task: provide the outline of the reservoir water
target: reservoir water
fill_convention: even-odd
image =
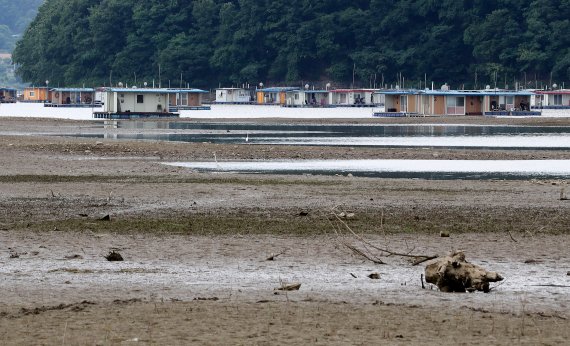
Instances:
[[[72,136],[92,137],[121,140],[153,140],[195,143],[201,142],[243,145],[270,145],[370,147],[375,148],[415,148],[509,150],[570,150],[570,127],[534,126],[448,125],[399,125],[355,124],[351,125],[295,124],[232,122],[225,123],[219,122],[125,122],[107,122],[99,134],[68,134]],[[226,172],[254,174],[295,174],[346,175],[393,178],[446,179],[522,179],[545,178],[565,179],[570,178],[570,153],[568,160],[505,160],[501,161],[481,160],[334,160],[262,161],[216,162],[213,157],[211,162],[175,162],[167,164],[205,172]]]
[[[178,142],[202,142],[251,145],[260,144],[270,145],[345,146],[390,147],[407,148],[422,147],[445,148],[470,148],[501,149],[566,150],[570,149],[570,127],[528,126],[429,125],[318,125],[263,124],[253,123],[207,123],[185,122],[111,122],[110,127],[131,130],[124,134],[113,131],[104,131],[100,134],[80,135],[100,138],[173,141]]]

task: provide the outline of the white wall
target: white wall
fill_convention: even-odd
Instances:
[[[248,90],[242,89],[230,89],[232,90],[224,89],[216,89],[216,102],[250,102],[250,95]]]
[[[163,112],[168,111],[168,94],[164,93],[156,93],[114,92],[107,92],[104,97],[104,110],[107,112],[117,113],[118,112],[130,112],[134,113],[138,112],[142,113]],[[137,95],[142,95],[144,103],[137,103]]]

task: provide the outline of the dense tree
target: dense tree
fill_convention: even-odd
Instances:
[[[292,83],[296,84],[333,82],[340,85],[370,86],[405,82],[405,86],[425,86],[425,82],[447,83],[469,87],[536,79],[563,81],[570,77],[570,0],[271,0],[138,0],[47,0],[17,46],[13,57],[19,65],[18,72],[26,81],[40,83],[46,79],[61,85],[106,84],[122,81],[131,84],[154,80],[162,85],[208,87],[224,85]]]
[[[13,48],[17,37],[24,32],[30,21],[35,17],[38,8],[43,1],[44,0],[20,0],[16,1],[12,0],[0,0],[0,52],[5,51],[11,51]]]

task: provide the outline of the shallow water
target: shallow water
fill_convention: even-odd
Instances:
[[[524,126],[437,125],[299,125],[277,124],[233,123],[145,122],[119,122],[107,122],[105,128],[99,134],[68,134],[74,137],[90,137],[111,139],[140,140],[154,140],[180,142],[203,142],[233,144],[294,145],[305,146],[357,146],[395,148],[429,147],[436,148],[461,148],[557,150],[570,149],[570,127]],[[116,128],[122,129],[126,133],[117,133]]]
[[[342,175],[351,174],[358,176],[393,178],[453,179],[520,179],[543,178],[556,178],[563,179],[570,178],[570,160],[286,160],[288,161],[238,162],[179,162],[167,163],[167,165],[182,167],[204,172],[223,172],[267,174],[301,174]]]

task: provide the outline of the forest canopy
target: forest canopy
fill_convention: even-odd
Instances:
[[[143,80],[205,88],[209,87],[264,83],[271,84],[325,83],[330,81],[337,85],[364,87],[406,81],[405,86],[417,86],[424,81],[476,87],[496,83],[524,83],[533,88],[535,80],[562,82],[570,77],[570,0],[232,0],[98,0],[47,0],[17,45],[13,57],[18,66],[18,73],[26,82],[41,83],[49,78],[51,85],[107,85],[121,81],[132,85]]]
[[[13,49],[18,37],[24,32],[28,25],[36,15],[38,7],[45,0],[0,0],[0,52],[9,52]]]

